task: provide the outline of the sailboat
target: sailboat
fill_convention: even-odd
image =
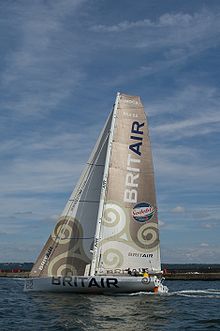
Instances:
[[[146,292],[165,293],[169,290],[163,283],[163,274],[161,270],[159,233],[153,167],[147,120],[140,97],[117,93],[115,103],[81,176],[64,209],[53,231],[36,261],[24,286],[24,291],[42,291],[88,293],[130,293],[142,291]]]

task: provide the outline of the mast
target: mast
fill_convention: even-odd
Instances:
[[[115,123],[118,104],[119,102],[120,94],[118,91],[112,114],[112,118],[109,137],[106,155],[106,159],[102,183],[102,188],[100,196],[100,201],[98,215],[97,219],[97,223],[94,240],[93,255],[91,266],[90,276],[91,275],[95,275],[98,256],[99,256],[99,244],[101,237],[100,237],[102,218],[107,188],[107,184],[109,169],[110,158],[114,133]]]

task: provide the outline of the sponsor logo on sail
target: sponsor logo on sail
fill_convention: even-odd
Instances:
[[[124,98],[123,97],[123,101],[126,103],[135,105],[139,105],[139,101],[138,100],[130,99],[126,98],[128,99]]]
[[[127,164],[127,172],[125,180],[125,185],[126,187],[124,191],[124,202],[133,203],[137,203],[138,195],[138,190],[140,171],[140,166],[142,151],[143,134],[144,134],[143,128],[145,124],[145,122],[141,123],[137,121],[133,121],[131,128],[130,143],[128,147],[129,149],[132,153],[128,153]]]
[[[142,202],[135,205],[132,211],[132,215],[135,220],[139,222],[144,222],[149,221],[152,217],[155,211],[155,207],[154,209],[149,203]]]
[[[153,258],[153,253],[146,253],[132,252],[128,252],[128,256],[132,257],[136,257],[141,258],[139,257],[143,258],[141,257],[146,258]]]

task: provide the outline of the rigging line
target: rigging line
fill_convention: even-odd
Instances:
[[[94,163],[90,165],[92,166],[90,167],[88,167],[86,172],[85,173],[83,177],[84,183],[82,183],[82,185],[79,189],[74,196],[74,198],[70,200],[72,200],[73,202],[67,212],[66,215],[68,215],[69,211],[73,208],[78,201],[76,198],[76,202],[75,199],[74,199],[77,196],[77,192],[79,196],[81,195],[82,191],[85,186],[89,181],[94,169],[94,164],[96,163]],[[97,160],[100,155],[101,152],[105,143],[108,138],[109,134],[109,131],[108,134],[106,136],[104,141],[101,146],[100,150],[95,159],[95,161]],[[74,200],[75,202],[75,204],[74,204]],[[85,178],[86,176],[86,180]]]
[[[117,125],[116,118],[117,120],[119,112],[118,110],[118,106],[119,104],[118,99],[116,99],[116,101],[114,105],[112,113],[111,124],[109,132],[109,137],[107,149],[106,154],[106,158],[107,162],[105,160],[105,168],[103,174],[103,180],[105,179],[106,183],[104,191],[104,195],[102,199],[102,210],[100,210],[101,203],[100,201],[99,209],[97,217],[100,218],[100,223],[98,231],[97,230],[97,226],[96,228],[95,237],[95,241],[99,243],[102,236],[103,238],[103,231],[104,231],[102,226],[103,220],[102,221],[104,211],[104,207],[106,202],[107,192],[107,184],[109,180],[109,169],[113,146],[114,138],[114,132]],[[93,247],[93,248],[95,252],[92,259],[91,268],[92,270],[94,267],[94,272],[99,266],[97,259],[97,255],[98,255],[100,251],[100,246],[99,248],[95,247],[95,243]],[[108,162],[108,168],[106,168],[106,163]],[[119,94],[118,94],[117,98],[118,98]],[[96,257],[96,262],[95,260]]]
[[[59,243],[60,239],[65,231],[68,224],[69,224],[69,220],[66,220],[66,223],[63,223],[59,231],[56,236],[53,240],[53,242],[51,245],[52,249],[50,254],[49,259],[52,257]],[[76,192],[75,197],[78,196],[80,197],[81,191],[82,193],[83,188],[86,184],[85,180],[86,176],[90,176],[88,174],[91,167],[88,167],[85,171],[85,172],[82,179],[81,186]],[[74,199],[70,205],[66,214],[67,215],[63,216],[68,218],[68,214],[73,206],[74,209],[74,205],[79,201]],[[41,275],[43,272],[44,268],[46,264],[45,264],[39,274]]]
[[[88,186],[85,192],[85,197],[86,199],[91,183],[93,182],[89,180],[91,179],[90,178],[92,175],[95,169],[95,163],[99,158],[104,147],[108,139],[110,134],[110,130],[109,129],[104,139],[103,143],[102,143],[95,159],[92,166],[91,167],[91,172],[87,182],[88,183],[89,183]],[[83,211],[81,211],[79,219],[81,216]],[[91,182],[90,183],[88,182],[90,181]]]
[[[99,157],[106,140],[108,137],[110,133],[110,131],[108,127],[109,125],[112,114],[113,113],[111,113],[108,118],[100,136],[98,140],[88,161],[88,163],[92,163],[97,160],[98,160]],[[77,193],[78,191],[79,197],[82,192],[82,191],[86,184],[89,180],[91,175],[92,175],[93,168],[91,167],[87,167],[85,172],[83,175],[81,182],[81,191],[80,192],[79,188],[75,195],[74,193],[74,199],[77,195]],[[74,206],[74,201],[73,204],[71,206],[72,209]],[[97,153],[99,147],[100,149],[99,153]],[[102,140],[104,137],[104,142],[102,142]],[[84,185],[82,185],[83,184],[82,182],[84,181]],[[68,215],[69,211],[69,209],[67,212]],[[101,149],[100,147],[101,144]],[[87,180],[84,179],[86,178]]]
[[[94,165],[100,167],[104,167],[106,165],[102,164],[98,164],[92,163],[87,162],[88,165]]]
[[[105,137],[104,136],[104,140],[100,146],[98,146],[98,148],[96,152],[97,152],[95,157],[94,162],[91,162],[90,173],[88,175],[85,185],[88,184],[86,191],[84,192],[85,194],[85,199],[87,195],[91,184],[91,182],[89,183],[90,180],[95,168],[95,164],[99,158],[102,151],[110,134],[110,133],[109,129]],[[82,214],[82,210],[79,216],[79,218],[80,218]],[[101,143],[101,138],[100,141]]]
[[[99,203],[99,200],[84,200],[86,199],[82,200],[81,199],[77,202],[82,202],[82,203],[86,202],[91,203]],[[70,200],[68,201],[72,201],[74,200]]]
[[[73,199],[69,206],[68,210],[65,216],[64,215],[65,219],[67,217],[68,219],[68,215],[71,209],[74,208],[74,207],[78,201],[78,200],[85,185],[86,184],[85,177],[88,176],[89,169],[90,168],[86,169],[85,173],[83,176],[82,182],[80,187],[79,188],[76,192],[75,197],[77,197],[77,199]],[[69,220],[67,219],[62,225],[59,232],[57,234],[54,241],[54,244],[52,245],[53,249],[51,253],[51,257],[54,252],[56,248],[59,243],[60,239],[65,231],[70,219]]]
[[[87,176],[86,180],[84,182],[77,192],[76,192],[75,196],[79,195],[79,198],[86,184],[88,183],[93,172],[94,164],[90,166],[92,167],[88,167],[88,169],[83,177],[83,179]],[[66,222],[64,223],[56,237],[54,244],[53,250],[51,254],[52,257],[52,254],[55,250],[56,248],[59,243],[60,239],[65,231],[67,226],[68,226],[70,219]],[[65,217],[68,217],[68,215],[71,209],[74,208],[74,207],[79,200],[80,199],[73,199],[71,204],[70,205],[66,214]],[[96,161],[98,158],[99,157],[104,145],[106,142],[109,136],[110,132],[108,132],[95,159]],[[90,186],[88,186],[87,191],[85,195],[86,196],[88,192],[88,190]],[[61,236],[60,234],[61,231]]]
[[[66,239],[65,237],[65,241],[67,239],[78,239],[76,240],[81,239],[93,239],[93,237],[67,237]]]
[[[70,203],[69,207],[65,216],[63,217],[67,217],[70,212],[70,210],[74,208],[78,201],[86,184],[87,184],[91,176],[93,171],[94,165],[91,165],[86,168],[81,180],[80,187],[79,187],[73,197],[77,197],[77,200],[73,199]],[[106,125],[101,136],[100,137],[99,141],[95,147],[97,146],[97,150],[94,150],[93,157],[96,161],[100,155],[101,152],[104,145],[110,134],[110,129],[106,130],[108,126],[109,120],[112,116],[110,115],[106,123]],[[49,259],[52,257],[59,243],[60,239],[60,231],[61,233],[61,237],[65,231],[67,226],[68,226],[70,219],[63,224],[62,225],[60,230],[51,246],[52,250],[50,254]],[[104,137],[105,130],[107,131],[106,134],[104,141],[101,146],[100,150],[96,157],[95,156],[99,147],[99,145],[101,142],[103,135]],[[40,276],[43,271],[44,266],[40,272]]]

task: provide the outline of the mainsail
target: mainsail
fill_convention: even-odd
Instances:
[[[63,212],[53,232],[49,238],[38,258],[31,272],[31,277],[58,276],[96,274],[122,272],[129,268],[133,269],[146,268],[153,270],[160,270],[160,257],[158,223],[151,150],[146,116],[140,98],[118,93],[114,107],[107,121],[84,171]]]
[[[146,268],[157,271],[161,269],[160,257],[158,223],[155,190],[151,149],[147,121],[143,106],[139,97],[122,94],[118,94],[114,111],[115,120],[112,129],[112,139],[109,144],[111,151],[108,167],[108,177],[106,185],[106,191],[104,204],[103,208],[101,225],[96,237],[97,253],[95,257],[95,266],[94,271],[99,274],[104,271],[121,272],[129,268],[133,269]]]

